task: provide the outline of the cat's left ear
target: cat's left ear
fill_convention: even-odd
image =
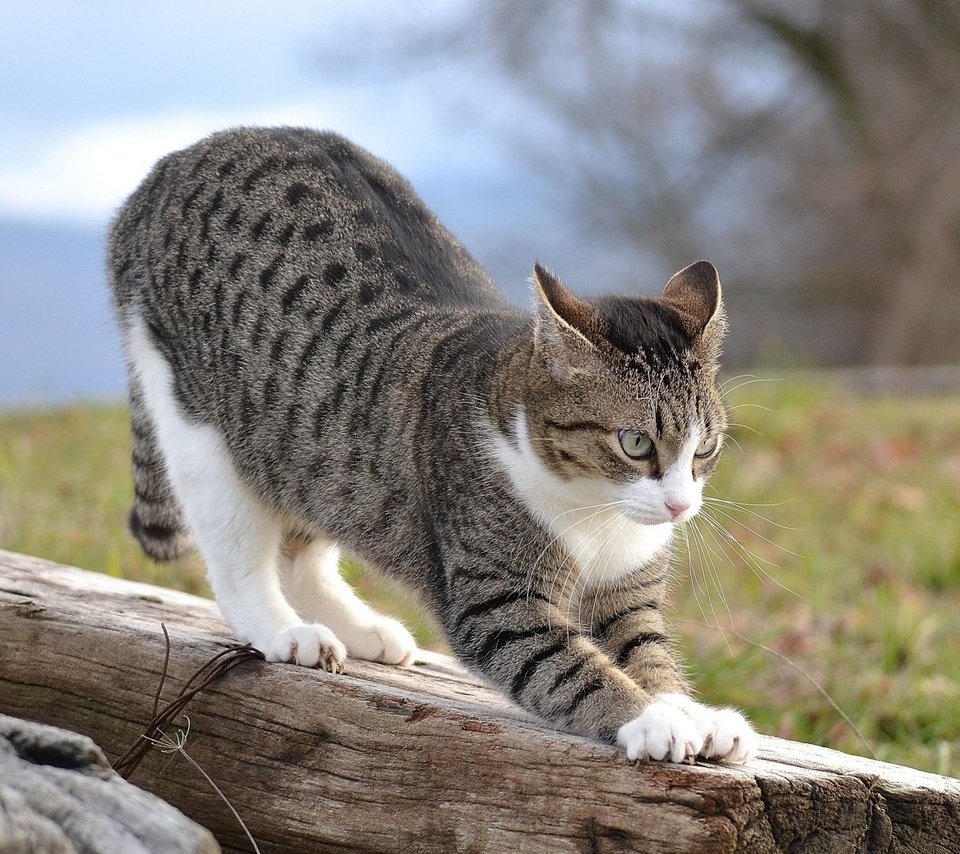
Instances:
[[[714,265],[704,259],[694,263],[674,274],[668,282],[661,297],[664,302],[676,311],[686,332],[691,339],[699,339],[708,328],[721,336],[725,330],[723,315],[721,287],[718,273]]]

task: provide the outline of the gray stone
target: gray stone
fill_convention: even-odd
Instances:
[[[48,852],[92,852],[135,854],[142,852],[216,852],[220,850],[212,835],[164,801],[122,780],[110,766],[103,752],[91,739],[66,730],[0,715],[0,849],[4,854]]]

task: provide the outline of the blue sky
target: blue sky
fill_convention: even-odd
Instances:
[[[497,130],[523,120],[524,106],[476,68],[440,64],[408,75],[380,58],[369,46],[399,28],[462,10],[463,2],[313,2],[285,0],[270,3],[217,0],[139,4],[110,0],[89,4],[50,1],[34,4],[0,0],[0,299],[0,406],[124,393],[119,348],[110,317],[101,260],[104,234],[112,212],[160,156],[221,128],[241,124],[299,124],[337,129],[392,163],[412,180],[427,202],[503,284],[511,298],[525,300],[525,280],[537,256],[555,263],[570,241],[556,229],[547,204],[536,197],[536,175],[517,166]]]
[[[212,130],[239,123],[297,123],[338,129],[390,160],[408,175],[431,177],[436,171],[485,173],[500,164],[491,148],[476,145],[475,134],[451,121],[451,114],[483,96],[462,70],[443,67],[408,78],[362,55],[370,28],[381,34],[394,15],[434,14],[463,4],[338,3],[292,2],[254,3],[207,0],[203,3],[167,2],[157,5],[102,2],[91,4],[0,2],[0,78],[3,82],[0,114],[0,216],[88,222],[102,221],[159,156]],[[338,73],[323,54],[332,47],[354,62],[351,73]]]

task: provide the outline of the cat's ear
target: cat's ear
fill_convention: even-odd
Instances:
[[[594,346],[590,339],[592,328],[596,324],[595,311],[592,306],[577,297],[562,284],[559,279],[539,263],[534,266],[533,283],[539,298],[540,315],[544,309],[556,325],[583,339],[585,345]]]
[[[717,332],[722,335],[724,327],[720,279],[716,268],[709,261],[701,260],[686,267],[673,275],[668,282],[661,297],[663,301],[676,311],[686,332],[692,340],[699,338],[712,323]]]
[[[586,369],[596,358],[596,338],[599,321],[599,316],[590,304],[578,298],[562,284],[558,278],[537,262],[532,279],[536,301],[535,312],[536,324],[535,335],[537,344],[550,363],[552,372],[560,379],[567,379],[573,374]]]

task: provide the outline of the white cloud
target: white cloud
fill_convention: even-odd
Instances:
[[[187,111],[143,117],[119,118],[78,127],[38,147],[21,162],[0,162],[0,215],[35,220],[65,220],[102,223],[145,176],[154,163],[166,153],[184,147],[217,130],[241,124],[317,124],[318,113],[312,105],[300,103],[241,113]]]
[[[180,115],[144,120],[119,120],[78,128],[38,148],[21,162],[6,162],[0,165],[0,210],[7,216],[29,219],[103,220],[142,179],[154,161],[164,153],[183,146],[212,129],[200,116]]]
[[[162,155],[186,146],[212,132],[237,125],[293,124],[336,129],[385,158],[412,177],[432,171],[490,169],[490,155],[476,151],[477,140],[459,139],[424,102],[401,96],[384,100],[382,92],[353,90],[320,97],[244,111],[186,110],[143,117],[121,117],[73,128],[54,138],[45,137],[28,154],[0,159],[0,216],[22,219],[104,223]]]

